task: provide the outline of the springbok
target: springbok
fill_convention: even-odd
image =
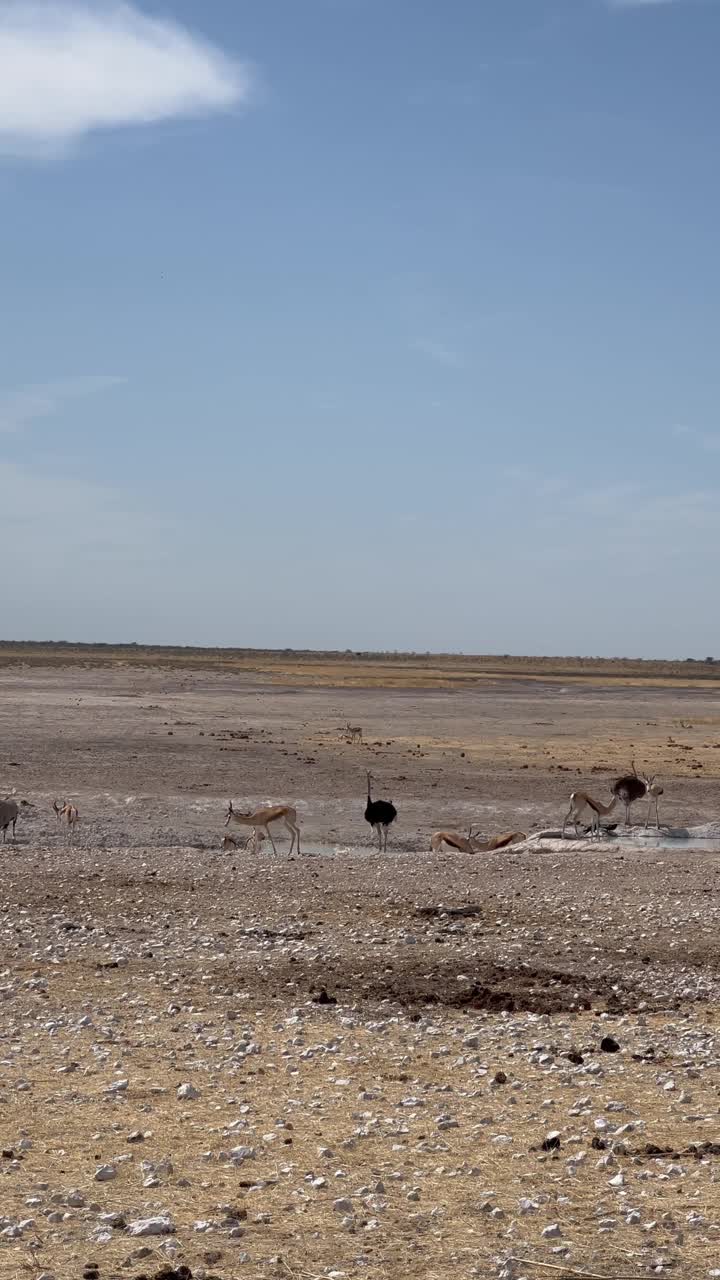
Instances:
[[[457,851],[471,854],[477,852],[477,842],[470,827],[467,837],[463,836],[456,832],[440,830],[435,832],[431,837],[431,851],[436,852],[445,845]]]
[[[482,852],[491,852],[525,841],[527,837],[526,833],[517,831],[507,832],[484,841],[480,841],[473,836],[471,827],[466,838],[457,833],[441,831],[435,832],[431,838],[431,851],[437,851],[445,844],[458,851],[472,854]]]
[[[248,837],[243,847],[244,852],[256,853],[265,838],[263,834],[254,829]],[[222,837],[221,847],[222,851],[235,850],[239,848],[238,841],[232,836],[227,834]]]
[[[64,801],[61,807],[56,800],[53,803],[53,809],[58,820],[66,823],[70,837],[72,837],[72,833],[75,826],[79,820],[79,812],[77,807],[70,802]]]
[[[363,739],[363,732],[361,726],[353,726],[348,722],[345,727],[344,733],[346,741],[352,744],[356,742],[362,743]]]
[[[288,804],[283,804],[272,806],[263,806],[255,810],[246,812],[236,811],[233,807],[232,801],[229,800],[225,826],[229,825],[231,821],[243,826],[256,828],[270,839],[274,854],[277,850],[270,829],[271,824],[282,822],[291,835],[291,843],[289,852],[291,856],[296,838],[298,855],[301,853],[300,844],[300,831],[298,826],[296,809]]]
[[[2,831],[3,844],[6,840],[6,833],[9,826],[12,826],[12,838],[15,839],[16,822],[19,812],[19,808],[17,802],[9,798],[0,801],[0,827]]]
[[[659,830],[658,797],[664,793],[664,789],[656,780],[657,774],[650,777],[638,773],[633,759],[632,764],[633,773],[619,778],[614,781],[611,788],[616,799],[621,800],[625,807],[625,820],[626,826],[630,826],[629,813],[631,804],[647,795],[649,799],[645,830],[649,824],[653,801],[655,805],[656,826]]]
[[[610,814],[614,809],[618,801],[618,796],[614,795],[612,801],[606,805],[583,792],[573,792],[570,797],[570,806],[563,823],[562,838],[564,838],[567,824],[572,819],[574,826],[576,838],[580,838],[580,833],[578,829],[578,822],[583,819],[589,819],[591,835],[600,836],[600,817]]]

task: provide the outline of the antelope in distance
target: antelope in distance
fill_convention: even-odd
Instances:
[[[74,827],[79,820],[79,812],[77,807],[70,802],[64,801],[61,807],[56,799],[53,803],[53,809],[58,820],[66,823],[71,838]]]
[[[632,774],[624,775],[613,782],[611,789],[615,797],[625,805],[625,820],[626,826],[631,826],[629,815],[631,805],[637,801],[647,796],[649,801],[645,829],[648,827],[654,801],[656,826],[659,831],[658,797],[664,794],[664,788],[656,781],[657,775],[649,777],[638,773],[633,759],[632,764]]]
[[[345,727],[344,734],[345,740],[351,744],[358,742],[362,745],[363,739],[363,731],[361,726],[353,726],[348,722]]]
[[[291,842],[288,856],[292,855],[294,844],[297,839],[297,853],[301,855],[300,840],[300,831],[297,821],[297,813],[295,808],[287,804],[283,804],[272,806],[263,806],[255,810],[246,812],[234,810],[232,801],[229,801],[226,819],[226,827],[232,822],[242,826],[256,828],[269,839],[275,854],[277,851],[270,828],[271,824],[282,822],[291,835]]]
[[[611,813],[618,802],[618,796],[614,795],[612,801],[606,805],[594,799],[584,792],[573,792],[570,797],[570,806],[563,823],[562,838],[565,838],[566,827],[569,821],[573,821],[576,839],[581,837],[578,828],[579,821],[590,821],[590,834],[600,837],[600,817]]]

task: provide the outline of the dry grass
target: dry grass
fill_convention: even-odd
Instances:
[[[335,653],[283,650],[205,649],[133,645],[94,645],[0,642],[0,669],[20,664],[29,667],[148,667],[252,674],[272,682],[298,687],[444,689],[469,687],[490,681],[521,680],[583,686],[600,682],[607,687],[666,688],[720,688],[720,663],[703,661],[575,658],[496,655],[430,655],[353,652]]]

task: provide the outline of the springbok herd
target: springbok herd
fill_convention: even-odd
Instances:
[[[576,839],[587,833],[599,838],[601,831],[600,819],[612,813],[618,803],[625,805],[625,825],[630,827],[630,808],[637,800],[648,798],[648,809],[645,824],[647,830],[654,807],[656,826],[659,830],[658,800],[664,790],[655,777],[639,773],[633,760],[632,772],[615,779],[611,786],[611,798],[606,804],[581,791],[573,792],[562,828],[563,839],[568,823],[573,823]],[[300,834],[296,808],[290,804],[261,805],[253,809],[238,811],[229,800],[225,823],[226,828],[232,823],[251,830],[243,849],[256,853],[265,839],[269,840],[275,854],[277,850],[272,832],[273,827],[284,826],[290,836],[289,857],[297,845],[297,853],[301,855]],[[470,854],[493,851],[524,841],[527,837],[525,832],[513,831],[481,841],[473,833],[472,825],[466,836],[452,830],[438,830],[432,834],[430,844],[433,852],[446,848]],[[388,830],[398,814],[392,801],[372,799],[372,775],[367,773],[367,802],[364,815],[377,837],[379,852],[386,851]],[[29,802],[8,797],[0,801],[0,827],[4,844],[9,827],[14,840],[21,806],[29,806]],[[70,801],[55,801],[52,807],[58,821],[66,827],[71,839],[80,816],[77,806]],[[227,833],[220,844],[223,850],[238,848],[238,841]]]

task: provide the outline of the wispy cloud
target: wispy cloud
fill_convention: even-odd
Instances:
[[[464,361],[459,352],[441,343],[432,340],[420,339],[412,343],[413,348],[435,363],[446,367],[459,368],[463,367]]]
[[[674,427],[672,433],[675,437],[707,452],[715,453],[720,452],[720,434],[699,431],[686,425],[682,424]]]
[[[68,474],[60,476],[0,459],[0,482],[4,496],[0,517],[0,535],[6,544],[18,549],[17,563],[24,572],[43,567],[60,572],[67,560],[82,556],[87,565],[94,563],[104,570],[112,561],[134,563],[150,557],[156,559],[172,554],[173,538],[178,534],[172,522],[158,513],[149,514],[138,509],[137,501],[131,493],[87,481]]]
[[[99,0],[0,0],[0,147],[6,151],[34,153],[66,147],[94,129],[141,124],[229,109],[250,99],[253,81],[249,68],[171,20],[150,17],[131,4]]]
[[[678,2],[678,0],[605,0],[606,4],[611,8],[616,9],[624,9],[647,8],[663,6]]]
[[[124,383],[125,378],[114,376],[91,375],[30,386],[17,390],[0,393],[0,433],[13,433],[22,431],[38,419],[49,417],[60,409],[65,402],[90,396]]]

